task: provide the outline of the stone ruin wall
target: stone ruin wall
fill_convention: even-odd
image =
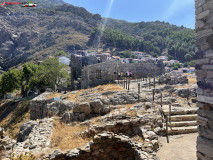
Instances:
[[[198,97],[198,101],[197,105],[199,109],[198,112],[198,125],[199,123],[198,129],[199,135],[197,139],[197,156],[198,160],[213,160],[213,0],[195,0],[196,14],[196,55],[197,59],[196,64],[196,71],[198,88],[197,91]]]
[[[115,77],[114,72],[123,72],[124,75],[127,71],[131,71],[134,74],[136,74],[141,77],[153,77],[161,75],[161,74],[165,73],[165,69],[163,63],[161,62],[153,63],[155,62],[146,62],[134,64],[132,63],[125,64],[119,62],[113,61],[115,62],[107,62],[91,65],[84,67],[82,73],[82,80],[81,87],[85,89],[89,87],[93,87],[98,85],[107,84],[113,82],[116,76]],[[101,79],[97,79],[96,76],[96,72],[97,70],[101,70]]]

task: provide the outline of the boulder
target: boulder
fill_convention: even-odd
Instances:
[[[168,85],[183,84],[188,84],[188,81],[187,76],[183,75],[179,75],[170,73],[166,73],[168,74],[165,74],[161,76],[160,75],[159,82],[161,83],[170,84]]]
[[[37,123],[35,122],[37,121],[29,121],[29,122],[22,124],[20,128],[20,131],[17,138],[17,142],[22,142],[26,140],[31,132],[32,132],[32,130]]]
[[[158,127],[154,129],[154,133],[157,134],[162,130],[160,129],[162,128]]]
[[[0,137],[2,137],[4,132],[4,129],[0,127]]]
[[[90,114],[92,110],[89,103],[88,102],[85,102],[76,104],[75,105],[73,108],[73,113],[85,113],[85,115],[89,115]]]
[[[61,116],[67,111],[68,111],[72,110],[73,106],[73,102],[72,101],[68,101],[65,100],[61,101],[55,101],[49,104],[47,104],[47,111],[46,111],[49,116],[55,116],[53,115],[57,116]]]
[[[145,105],[146,109],[148,109],[152,107],[152,103],[148,102],[146,102]]]
[[[73,110],[72,109],[74,105],[75,104],[71,101],[64,100],[60,101],[59,111],[59,115],[62,115],[67,111]]]
[[[178,95],[179,96],[183,98],[187,98],[189,96],[190,92],[188,88],[180,88],[176,90],[176,92]]]
[[[90,101],[90,105],[93,113],[97,114],[101,114],[103,111],[103,102],[102,104],[101,100],[95,100],[91,102]]]
[[[61,119],[61,121],[65,123],[69,123],[70,121],[70,114],[71,113],[68,112],[64,113],[64,114]]]

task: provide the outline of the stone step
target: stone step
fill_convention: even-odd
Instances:
[[[171,135],[183,134],[192,133],[196,133],[197,131],[197,126],[190,126],[186,127],[169,127],[168,130],[168,134]]]
[[[175,107],[180,107],[182,106],[178,103],[173,103],[172,106]]]
[[[192,121],[197,120],[197,114],[189,114],[187,115],[175,115],[171,116],[171,121],[173,122],[177,121],[175,122],[180,121]]]
[[[181,115],[192,114],[196,114],[197,113],[197,109],[188,109],[184,110],[171,110],[171,115]],[[168,116],[169,114],[169,110],[164,110],[164,114]]]
[[[197,126],[197,121],[182,121],[180,122],[174,122],[168,123],[168,126],[171,127],[178,127],[191,126]]]

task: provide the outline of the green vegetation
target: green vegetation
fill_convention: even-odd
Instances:
[[[60,51],[55,53],[54,56],[56,57],[63,56],[67,56],[67,54],[62,50]]]
[[[186,62],[184,63],[184,67],[188,67],[187,68],[191,67],[195,67],[195,64],[196,66],[195,60],[191,60],[190,62]]]
[[[97,40],[103,31],[103,36],[101,38],[101,42],[107,47],[111,47],[123,50],[135,50],[142,51],[146,52],[150,54],[154,57],[158,57],[166,49],[168,49],[168,55],[169,59],[175,59],[181,62],[188,62],[195,59],[195,31],[193,30],[182,27],[178,27],[170,24],[157,21],[158,22],[152,22],[144,23],[146,22],[136,23],[130,23],[123,21],[109,20],[108,28],[102,31],[98,28],[94,28],[91,33],[89,41],[89,45],[97,45],[98,41]]]
[[[175,64],[172,64],[172,69],[175,70],[179,70],[177,69],[181,68],[181,64],[177,63],[173,63]]]
[[[132,51],[126,50],[122,53],[124,54],[119,56],[122,58],[135,58],[135,54],[134,56],[131,52]]]
[[[1,97],[2,97],[7,93],[12,92],[17,89],[21,89],[21,92],[22,96],[27,96],[28,92],[31,91],[35,91],[35,89],[41,90],[46,88],[50,88],[54,89],[54,85],[61,86],[66,86],[70,83],[69,76],[66,70],[65,70],[67,66],[61,63],[55,58],[45,60],[42,64],[38,65],[32,63],[28,63],[24,64],[21,70],[11,69],[3,74],[1,78],[0,85]]]

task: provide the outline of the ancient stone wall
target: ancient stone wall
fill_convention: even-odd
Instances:
[[[93,140],[88,145],[77,148],[79,149],[70,150],[63,152],[59,150],[55,150],[48,155],[47,155],[40,159],[45,160],[47,159],[52,160],[60,160],[64,159],[75,160],[101,160],[99,159],[108,160],[145,160],[158,159],[155,153],[151,153],[141,150],[142,146],[141,144],[133,142],[126,136],[122,135],[118,135],[108,132],[103,132],[103,133],[96,135]]]
[[[196,64],[196,71],[198,88],[197,90],[198,98],[198,102],[197,106],[199,107],[198,114],[198,122],[199,126],[198,129],[199,135],[197,141],[197,156],[199,160],[213,160],[213,0],[195,0],[196,14],[196,55],[197,59]]]
[[[73,102],[71,101],[61,100],[55,101],[52,99],[48,99],[47,96],[51,93],[46,92],[31,100],[30,107],[30,118],[31,120],[42,119],[46,117],[58,116],[62,116],[66,111],[70,111],[73,107]]]
[[[117,77],[117,73],[123,74],[124,76],[127,71],[131,71],[134,75],[136,74],[141,77],[154,77],[162,74],[165,72],[163,63],[161,61],[157,62],[152,61],[148,62],[139,63],[135,64],[131,63],[123,63],[115,61],[111,62],[106,62],[87,66],[83,68],[82,75],[82,82],[81,87],[84,88],[93,87],[99,85],[106,84],[114,81]],[[96,76],[99,71],[100,76]]]

